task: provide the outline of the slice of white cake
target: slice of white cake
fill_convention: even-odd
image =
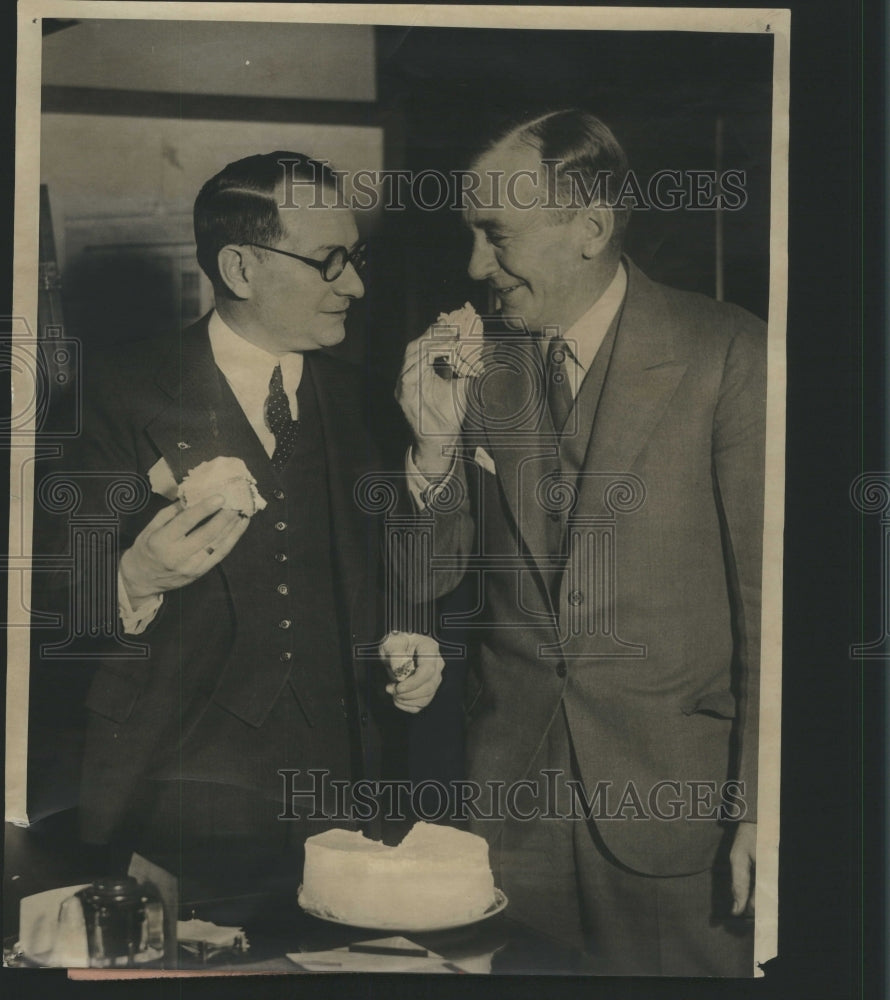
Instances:
[[[488,857],[488,844],[483,838],[457,829],[418,822],[398,846],[389,847],[358,832],[331,830],[306,840],[304,876],[299,901],[302,908],[356,926],[402,929],[406,930],[453,926],[479,919],[495,901],[495,889]]]
[[[248,517],[267,506],[265,499],[258,493],[256,481],[241,458],[220,456],[193,468],[179,485],[178,495],[183,507],[193,506],[210,495],[219,494],[223,497],[223,508],[235,510]]]

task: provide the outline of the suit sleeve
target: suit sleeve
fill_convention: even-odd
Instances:
[[[399,561],[398,576],[408,601],[416,605],[448,594],[459,585],[465,573],[475,534],[475,527],[465,460],[459,455],[445,478],[440,481],[427,502],[421,496],[421,484],[426,482],[414,464],[409,450],[406,460],[405,490],[416,530],[410,533],[411,540],[406,546],[407,534],[396,550],[396,557]],[[449,567],[430,573],[424,563],[429,557],[448,556]],[[428,548],[416,543],[424,534],[431,540]]]
[[[756,822],[760,667],[763,515],[765,460],[766,374],[766,342],[764,325],[745,315],[729,345],[714,418],[712,459],[716,494],[722,520],[724,552],[732,609],[734,641],[734,679],[737,701],[737,755],[733,776],[743,783],[747,821]]]
[[[100,370],[95,379],[86,386],[82,434],[74,448],[68,468],[82,492],[81,511],[99,516],[112,514],[108,506],[108,486],[117,476],[122,483],[136,475],[147,484],[143,469],[139,468],[138,451],[124,403],[114,387],[113,375]],[[161,595],[145,601],[137,609],[129,606],[119,573],[115,575],[116,601],[107,603],[116,605],[125,633],[140,634],[156,619],[162,603]],[[131,513],[118,514],[118,559],[152,517],[169,502],[155,494],[150,494],[147,504]]]

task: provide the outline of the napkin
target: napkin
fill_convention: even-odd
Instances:
[[[84,884],[53,889],[28,896],[20,901],[20,934],[19,946],[23,954],[30,960],[44,967],[89,966],[89,955],[85,923],[81,903],[75,894],[88,886]]]
[[[219,926],[214,923],[193,918],[187,921],[177,921],[177,938],[179,945],[205,961],[223,952],[244,953],[250,948],[244,928]]]

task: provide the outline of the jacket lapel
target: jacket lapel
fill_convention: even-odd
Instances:
[[[686,370],[687,364],[674,356],[674,330],[670,312],[658,288],[627,260],[628,286],[616,341],[606,377],[583,468],[587,472],[619,474],[629,471],[663,415]],[[581,476],[577,511],[589,516],[607,512],[603,501],[604,479]]]
[[[169,466],[178,483],[200,463],[222,456],[240,457],[256,480],[261,493],[267,495],[272,483],[272,473],[267,454],[230,391],[222,385],[221,376],[213,358],[205,318],[183,332],[177,348],[164,358],[156,376],[156,382],[170,402],[146,425],[145,431]]]
[[[373,585],[378,559],[377,537],[369,541],[366,529],[369,523],[361,517],[355,501],[355,486],[362,473],[373,471],[373,463],[360,447],[367,436],[361,432],[367,421],[360,411],[361,393],[352,392],[343,371],[338,370],[342,364],[317,351],[305,354],[306,374],[313,378],[324,439],[328,473],[332,539],[338,580],[351,620],[354,616],[356,599],[362,597],[370,614],[375,610],[367,588]]]

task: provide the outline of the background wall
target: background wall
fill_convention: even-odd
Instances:
[[[242,22],[235,26],[223,22],[114,20],[87,19],[47,36],[44,44],[43,83],[47,85],[264,97],[297,97],[330,100],[374,100],[376,96],[376,72],[372,26],[362,25],[306,24],[290,25]]]

